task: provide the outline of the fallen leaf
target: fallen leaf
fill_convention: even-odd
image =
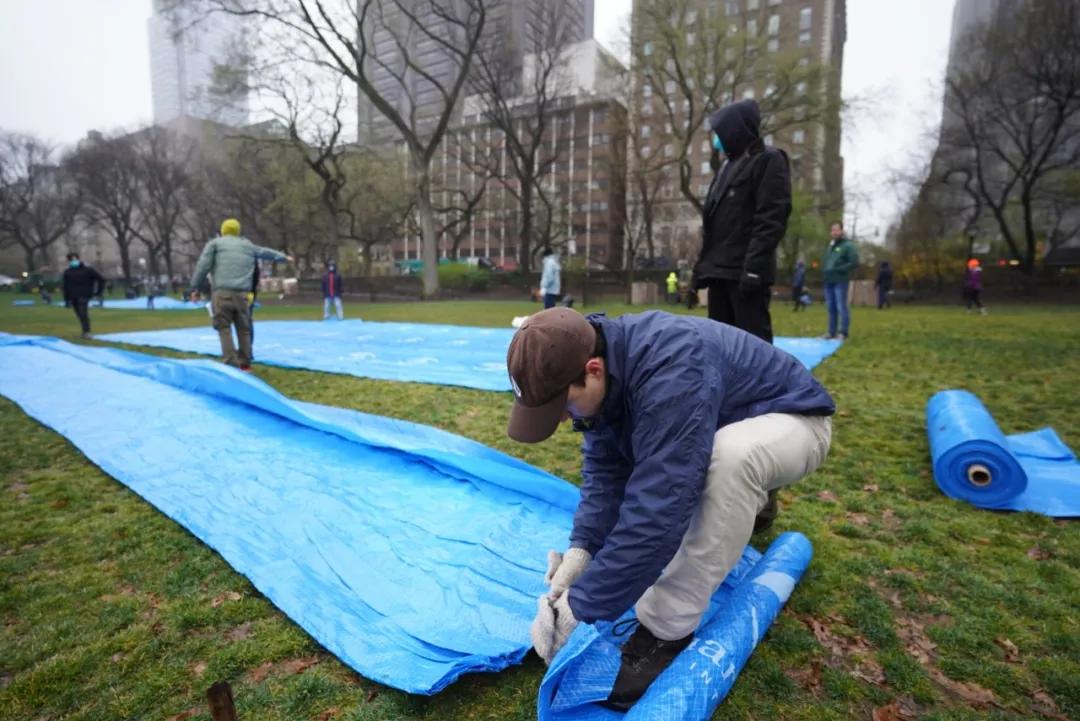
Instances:
[[[1037,690],[1031,695],[1035,705],[1035,710],[1042,716],[1058,721],[1069,721],[1070,718],[1060,713],[1055,701],[1044,690]]]
[[[188,709],[166,719],[165,721],[183,721],[199,714],[204,710],[202,707],[197,706]]]
[[[1036,546],[1031,548],[1027,552],[1027,557],[1040,561],[1049,559],[1051,556],[1050,552]]]
[[[370,703],[376,698],[378,694],[378,690],[373,689],[368,692],[366,696],[366,701]]]
[[[872,721],[900,721],[901,718],[898,704],[895,701],[889,705],[875,708],[872,712]]]
[[[811,662],[810,667],[791,671],[786,671],[786,674],[804,690],[814,695],[818,695],[821,690],[821,660],[815,657]]]
[[[237,601],[242,598],[241,594],[236,592],[229,592],[215,597],[211,602],[212,608],[217,608],[224,604],[227,601]]]
[[[1007,662],[1016,663],[1020,660],[1018,647],[1010,640],[1002,637],[999,637],[994,640],[1005,652],[1005,657]]]
[[[110,661],[113,663],[118,663],[123,659],[124,655],[122,652],[117,652],[110,657]]]
[[[271,672],[274,666],[274,662],[265,662],[250,672],[249,677],[252,683],[256,684],[262,682]]]
[[[890,507],[883,510],[881,517],[884,524],[889,530],[895,530],[900,527],[901,523],[899,519],[895,515],[895,513]]]
[[[320,659],[314,656],[297,659],[293,659],[282,663],[282,670],[287,673],[298,674],[311,667],[319,663]]]
[[[880,490],[878,484],[867,484],[862,487],[862,491],[874,493]]]
[[[328,721],[333,718],[337,716],[339,709],[336,707],[332,707],[325,710],[317,717],[317,721]]]
[[[940,685],[971,705],[978,706],[984,706],[998,703],[993,692],[972,682],[961,682],[952,679],[936,668],[929,670],[929,675]]]
[[[198,677],[203,675],[207,669],[208,665],[205,661],[200,661],[191,665],[191,669],[194,674]]]
[[[867,515],[859,513],[847,513],[846,516],[851,523],[858,526],[865,526],[869,524],[870,520]]]
[[[246,622],[229,631],[226,637],[230,640],[236,641],[245,639],[251,636],[252,632],[252,622]]]
[[[839,500],[835,493],[827,490],[817,492],[817,498],[825,502],[836,502]]]
[[[857,665],[852,675],[869,683],[879,686],[883,685],[885,681],[885,674],[881,666],[875,661],[867,659]]]

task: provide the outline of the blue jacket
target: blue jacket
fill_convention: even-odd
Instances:
[[[342,286],[340,273],[336,270],[325,272],[322,278],[322,292],[324,298],[338,298],[342,297]]]
[[[556,295],[560,293],[561,285],[560,281],[561,269],[559,264],[558,257],[554,254],[544,257],[542,265],[542,273],[540,283],[540,289],[543,294],[550,295]]]
[[[773,412],[829,416],[836,410],[832,398],[796,358],[741,330],[704,318],[653,311],[611,319],[595,314],[588,318],[604,335],[606,346],[607,390],[600,414],[584,432],[581,499],[575,517],[569,545],[586,549],[595,557],[587,570],[569,590],[569,604],[580,621],[614,620],[635,603],[673,557],[689,525],[705,483],[715,433],[721,426]]]

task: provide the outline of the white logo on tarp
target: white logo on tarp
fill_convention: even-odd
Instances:
[[[522,398],[522,392],[518,384],[511,374],[510,379],[514,393],[518,398]]]

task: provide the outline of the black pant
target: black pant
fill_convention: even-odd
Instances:
[[[981,309],[983,305],[981,302],[981,289],[965,288],[964,293],[965,307],[970,310],[973,305]]]
[[[70,301],[76,315],[80,322],[83,333],[90,333],[90,324],[88,310],[89,302],[89,298],[77,298]]]
[[[746,295],[740,293],[738,280],[714,280],[708,286],[708,315],[711,319],[734,326],[750,333],[770,343],[774,340],[769,309],[771,286],[763,286]]]
[[[803,286],[793,286],[792,290],[793,312],[806,309],[801,300],[804,290]]]

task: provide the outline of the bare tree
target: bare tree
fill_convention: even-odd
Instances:
[[[551,188],[544,180],[566,150],[552,137],[557,98],[573,93],[567,53],[573,30],[565,12],[565,0],[536,0],[536,23],[530,23],[523,39],[492,34],[482,42],[475,58],[476,72],[471,88],[478,93],[483,117],[498,132],[502,152],[508,160],[508,172],[497,176],[517,204],[518,230],[518,264],[523,273],[530,270],[534,253],[545,244],[552,245],[558,228],[566,226],[554,222],[556,214]],[[519,68],[511,60],[518,51],[515,42],[524,42],[528,57],[528,69]],[[537,220],[540,220],[540,234],[544,243],[537,243]]]
[[[670,145],[664,156],[677,167],[680,193],[700,213],[704,200],[693,183],[696,175],[692,160],[694,146],[703,141],[706,117],[714,110],[735,100],[737,92],[753,88],[762,113],[762,136],[796,126],[805,128],[822,124],[840,108],[830,67],[811,61],[803,50],[781,52],[770,47],[776,38],[757,28],[757,13],[726,16],[721,3],[704,5],[694,0],[650,0],[636,3],[630,43],[635,78],[639,80],[631,101],[636,117],[641,117],[641,107],[648,105],[652,127],[664,126],[664,132],[654,132],[656,147]]]
[[[107,137],[97,132],[91,132],[87,139],[81,142],[76,150],[65,159],[64,165],[71,173],[80,190],[84,201],[79,212],[90,224],[105,228],[111,233],[120,253],[122,271],[126,282],[131,284],[131,245],[140,232],[139,195],[141,191],[139,162],[130,136]]]
[[[81,202],[77,188],[65,171],[52,162],[53,148],[38,138],[28,135],[5,133],[0,139],[0,241],[18,245],[23,252],[27,269],[32,272],[48,262],[50,250],[56,242],[68,233],[74,224]]]
[[[193,180],[191,166],[195,150],[194,143],[161,126],[152,126],[132,136],[135,148],[140,191],[137,196],[139,213],[144,221],[132,230],[147,248],[150,274],[160,276],[163,262],[165,274],[171,279],[174,275],[174,246],[180,236],[183,216],[188,209],[189,195]]]
[[[939,150],[940,181],[969,197],[972,215],[988,212],[1024,274],[1033,273],[1038,241],[1053,224],[1052,213],[1039,211],[1052,201],[1055,183],[1065,174],[1080,166],[1080,7],[1071,0],[1046,0],[1024,4],[1006,21],[988,23],[970,34],[965,63],[946,81],[946,111]]]
[[[488,21],[488,0],[201,0],[208,9],[262,20],[254,32],[261,35],[256,46],[277,56],[276,63],[301,62],[330,71],[357,88],[403,142],[410,161],[410,174],[422,238],[424,296],[431,297],[438,292],[437,239],[431,195],[431,163],[457,110],[480,40]],[[376,45],[393,47],[393,53],[375,52]]]

